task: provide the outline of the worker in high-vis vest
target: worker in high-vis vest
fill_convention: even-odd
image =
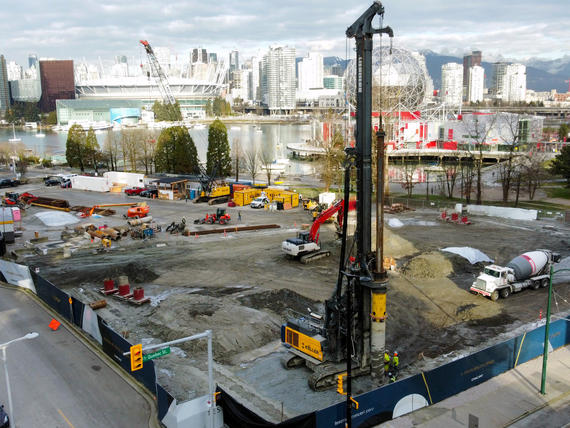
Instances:
[[[390,370],[391,360],[391,358],[389,352],[386,350],[384,354],[384,374],[387,376]]]
[[[392,362],[392,364],[395,370],[399,370],[399,359],[398,352],[394,352]]]

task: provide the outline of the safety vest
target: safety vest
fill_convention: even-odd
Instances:
[[[399,358],[398,356],[394,356],[393,359],[393,363],[394,367],[398,367],[399,365]]]
[[[387,353],[385,353],[384,356],[384,360],[385,364],[390,362],[390,355]]]

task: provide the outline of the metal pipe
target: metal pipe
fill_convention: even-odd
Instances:
[[[208,371],[209,393],[210,407],[209,411],[210,415],[210,422],[211,428],[214,428],[215,416],[214,410],[215,408],[214,396],[213,373],[213,361],[212,338],[212,331],[207,329],[206,333],[208,338]]]
[[[550,267],[549,282],[549,289],[548,294],[547,309],[545,329],[544,349],[543,354],[543,360],[541,382],[541,394],[544,395],[546,394],[546,388],[547,366],[548,355],[549,335],[551,308],[552,286],[553,274],[564,271],[570,271],[570,269],[561,269],[554,271],[553,268],[553,263]]]
[[[268,225],[247,226],[237,227],[228,227],[212,229],[208,230],[194,231],[185,232],[185,235],[188,236],[215,234],[227,233],[243,231],[248,231],[261,230],[279,228],[282,226],[275,224],[270,224]]]
[[[159,344],[146,346],[142,348],[143,351],[147,351],[168,346],[185,342],[202,338],[207,337],[208,331],[201,333],[191,336]],[[130,355],[130,351],[122,353],[124,357]]]
[[[376,186],[376,262],[375,271],[377,279],[385,277],[386,273],[384,269],[383,256],[384,207],[384,166],[385,152],[384,141],[385,133],[381,127],[377,133],[377,163]]]
[[[349,277],[347,279],[347,289],[346,296],[347,294],[346,326],[347,331],[346,340],[346,350],[347,372],[347,385],[346,416],[346,424],[347,428],[352,428],[352,414],[351,391],[351,368],[352,364],[351,347],[352,340],[351,335],[351,331],[352,325],[351,321],[352,315],[352,300],[351,296],[352,292],[352,284],[353,278]]]
[[[70,208],[65,208],[57,207],[49,205],[42,204],[33,202],[31,202],[30,205],[35,206],[51,209],[68,212],[70,211]]]
[[[543,356],[542,374],[541,381],[541,394],[544,395],[546,394],[546,379],[547,363],[548,355],[549,335],[549,331],[551,308],[552,284],[553,269],[553,265],[551,264],[550,268],[549,283],[549,287],[547,305],[547,309],[545,329],[544,347]]]

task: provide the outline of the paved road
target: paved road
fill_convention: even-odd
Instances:
[[[99,427],[149,427],[150,407],[147,401],[109,367],[92,351],[62,326],[55,332],[48,328],[51,317],[41,306],[30,297],[18,291],[0,287],[0,344],[34,331],[38,332],[40,337],[11,344],[7,350],[7,358],[14,410],[14,417],[18,427],[60,427],[64,428]],[[0,402],[8,406],[4,366],[0,371]]]

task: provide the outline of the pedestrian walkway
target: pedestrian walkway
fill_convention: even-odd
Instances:
[[[570,347],[565,346],[549,354],[548,361],[546,392],[544,396],[540,393],[542,366],[542,357],[536,358],[494,378],[448,399],[380,425],[384,427],[402,428],[419,426],[424,428],[483,427],[564,427],[570,423]]]

